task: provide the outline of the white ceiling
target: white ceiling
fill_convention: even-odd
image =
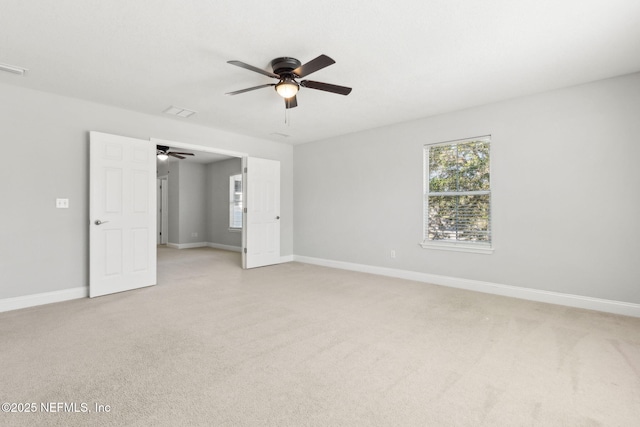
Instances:
[[[0,82],[66,95],[156,115],[172,105],[198,111],[191,119],[173,118],[248,135],[294,144],[317,140],[529,94],[640,71],[640,0],[343,0],[303,1],[213,0],[67,0],[45,1],[3,0],[0,9],[0,62],[30,69],[26,77],[0,72]],[[267,77],[225,63],[235,59],[266,69],[273,58],[286,55],[306,62],[321,54],[331,56],[337,63],[313,74],[308,79],[354,87],[349,97],[302,88],[298,96],[299,107],[289,110],[286,125],[284,101],[270,87],[230,97],[223,93],[275,81]]]

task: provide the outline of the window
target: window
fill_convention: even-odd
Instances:
[[[242,229],[243,216],[242,218],[243,211],[242,194],[242,174],[238,174],[236,175],[230,176],[230,198],[229,196],[230,204],[229,225],[230,229]]]
[[[491,253],[491,215],[490,164],[490,136],[482,137],[424,146],[425,175],[424,190],[424,226],[423,247],[460,250],[487,253]]]

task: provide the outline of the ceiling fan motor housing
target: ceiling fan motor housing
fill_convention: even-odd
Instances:
[[[271,66],[275,74],[282,76],[282,74],[291,74],[293,75],[292,71],[302,65],[300,61],[294,58],[286,57],[281,57],[275,59],[271,61]]]

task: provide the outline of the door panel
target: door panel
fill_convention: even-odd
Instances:
[[[246,204],[247,212],[245,216],[246,254],[244,258],[244,268],[251,268],[280,263],[280,163],[276,161],[249,157],[247,161],[247,171],[245,179],[246,185]]]
[[[104,239],[105,247],[105,252],[104,257],[105,263],[105,268],[102,274],[105,276],[109,276],[120,275],[122,272],[122,261],[123,257],[122,248],[122,234],[121,230],[105,230],[100,237]],[[99,270],[94,273],[100,274]]]
[[[148,141],[94,132],[90,132],[90,296],[94,297],[156,284],[156,215],[155,208],[156,202],[155,179],[156,172],[155,157],[155,146]]]

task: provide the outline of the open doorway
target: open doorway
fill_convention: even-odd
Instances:
[[[158,270],[169,252],[180,251],[180,259],[190,256],[202,256],[203,250],[194,250],[198,248],[233,252],[237,255],[227,254],[227,258],[237,258],[237,265],[242,268],[242,252],[244,237],[243,216],[243,189],[242,185],[244,154],[152,138],[152,142],[159,145],[170,147],[170,151],[188,152],[194,154],[180,159],[171,156],[167,159],[157,161],[158,192]]]
[[[242,212],[242,228],[240,232],[240,268],[253,268],[282,263],[280,252],[280,161],[250,157],[245,154],[150,138],[152,142],[122,136],[91,132],[90,180],[91,198],[89,212],[91,218],[90,239],[90,296],[96,296],[119,292],[157,284],[158,260],[156,231],[157,215],[155,179],[158,175],[154,145],[161,145],[187,150],[215,153],[232,157],[241,165],[242,183],[242,199],[247,205]],[[237,188],[234,180],[237,174],[236,169],[229,174],[224,186],[230,189]],[[169,208],[167,240],[167,246],[171,241],[171,222],[182,219],[180,213],[172,219]],[[166,206],[171,207],[171,183],[175,181],[167,170],[168,196]],[[208,241],[183,243],[178,241],[178,245],[196,245],[213,250]],[[186,236],[199,239],[199,232],[192,232]],[[198,193],[196,200],[205,198],[205,193]],[[226,208],[233,212],[230,198]],[[187,215],[200,209],[187,209]],[[193,187],[187,187],[187,192],[193,192]],[[182,196],[173,197],[180,202]],[[234,251],[225,250],[228,255]]]

